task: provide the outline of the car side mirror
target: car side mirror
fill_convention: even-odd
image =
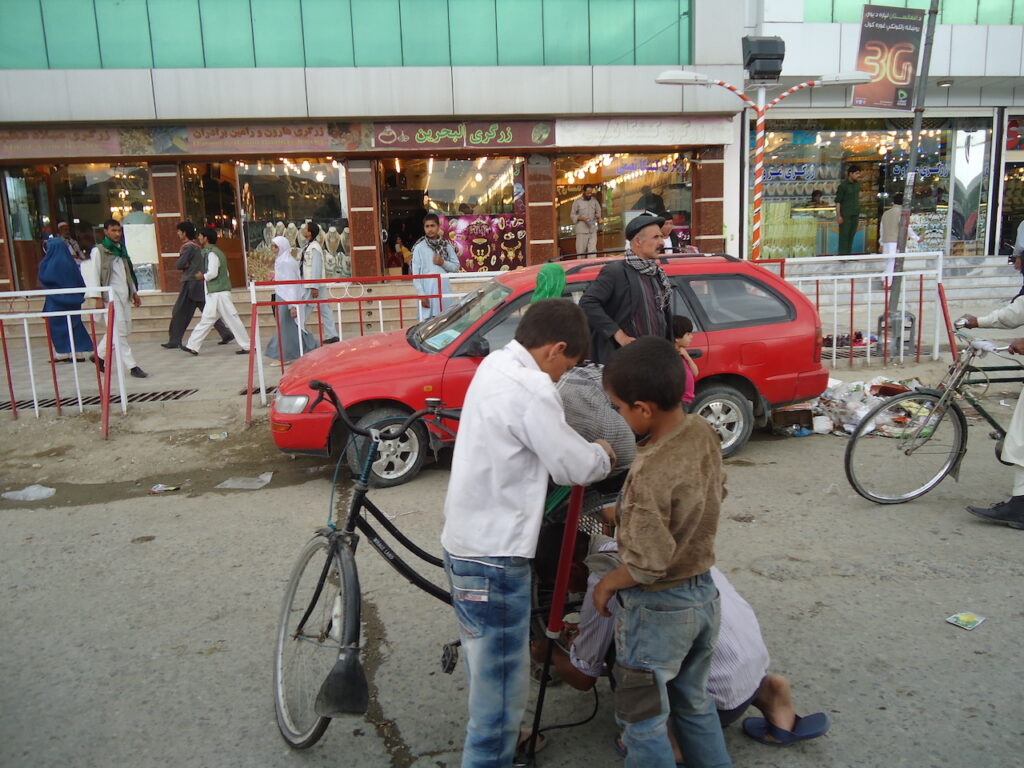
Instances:
[[[468,341],[461,351],[459,356],[464,357],[486,357],[490,352],[490,346],[488,340],[481,336],[476,336]]]

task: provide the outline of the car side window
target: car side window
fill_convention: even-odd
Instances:
[[[716,275],[687,279],[686,283],[688,291],[703,317],[706,330],[721,329],[786,322],[795,319],[795,311],[791,304],[765,284],[744,275]]]
[[[500,314],[487,323],[472,336],[476,338],[481,338],[487,342],[487,348],[491,351],[499,349],[513,339],[520,320],[528,308],[533,296],[533,292],[527,292],[501,309]],[[563,297],[572,299],[577,305],[586,287],[587,283],[571,283],[563,293]],[[474,346],[472,338],[466,343],[468,348]]]
[[[703,330],[701,316],[695,312],[685,298],[685,293],[679,282],[679,278],[671,278],[675,288],[673,291],[671,299],[671,306],[672,314],[689,318],[693,324],[694,330],[699,332]]]

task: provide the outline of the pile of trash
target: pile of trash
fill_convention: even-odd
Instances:
[[[878,376],[868,381],[845,382],[838,379],[829,379],[827,389],[816,399],[783,407],[772,412],[773,433],[786,436],[802,437],[814,434],[833,434],[847,436],[853,433],[860,421],[878,404],[895,395],[925,386],[917,379],[895,380],[882,376]]]

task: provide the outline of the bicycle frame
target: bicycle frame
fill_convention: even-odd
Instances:
[[[964,388],[971,384],[987,382],[969,379],[969,373],[988,370],[1020,370],[1020,366],[1004,366],[980,367],[972,365],[973,360],[978,356],[979,351],[972,347],[968,347],[961,351],[958,361],[952,366],[937,388],[942,393],[941,408],[955,395],[960,395],[975,409],[998,434],[1000,440],[1005,437],[1006,431],[1002,425],[985,409],[978,398]],[[994,379],[990,381],[1005,382],[1020,381],[1022,377]]]
[[[358,541],[357,530],[362,533],[383,558],[399,573],[416,587],[446,604],[451,605],[451,593],[431,582],[412,567],[384,540],[362,513],[367,512],[392,536],[407,550],[429,564],[441,568],[444,561],[419,547],[401,532],[368,498],[370,470],[377,456],[379,438],[370,439],[366,457],[362,465],[359,477],[355,483],[352,499],[342,529],[354,553]]]

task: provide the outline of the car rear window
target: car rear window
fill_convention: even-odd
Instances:
[[[755,279],[742,275],[715,275],[690,278],[684,278],[688,291],[703,317],[705,330],[710,330],[788,322],[795,319],[795,310],[787,300],[767,285]]]

